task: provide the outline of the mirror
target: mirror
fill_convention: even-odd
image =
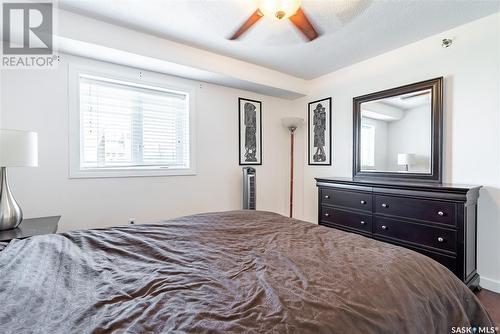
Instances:
[[[441,182],[441,158],[442,100],[441,96],[442,78],[439,78],[419,83],[405,86],[354,98],[354,166],[353,177],[358,178],[384,178]]]
[[[386,171],[404,173],[430,173],[431,151],[431,93],[429,89],[415,92],[367,102],[361,103],[361,138],[360,142],[361,158],[361,170],[370,171]]]

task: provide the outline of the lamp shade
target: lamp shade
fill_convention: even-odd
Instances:
[[[405,153],[398,153],[397,159],[398,163],[398,165],[408,165],[412,164],[414,156],[413,154]]]
[[[297,117],[286,117],[281,119],[283,126],[284,126],[289,129],[292,128],[296,129],[297,128],[305,121],[301,118]]]
[[[0,167],[38,167],[38,138],[37,133],[28,131],[4,129],[0,129]]]

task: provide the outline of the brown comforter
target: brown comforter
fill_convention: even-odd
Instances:
[[[0,254],[0,332],[5,333],[154,333],[210,332],[233,333],[451,333],[451,326],[492,325],[486,312],[473,294],[448,270],[433,260],[409,250],[356,235],[307,223],[266,212],[235,211],[233,212],[202,214],[166,221],[161,223],[79,231],[12,241]]]

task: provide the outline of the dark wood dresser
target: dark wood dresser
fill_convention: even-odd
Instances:
[[[376,239],[408,248],[428,256],[444,265],[472,289],[478,288],[479,276],[476,271],[477,263],[476,257],[477,229],[477,204],[480,186],[474,186],[443,184],[420,184],[379,181],[360,181],[349,178],[316,178],[319,195],[318,224],[360,234]]]

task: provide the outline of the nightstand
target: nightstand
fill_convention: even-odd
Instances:
[[[51,216],[49,217],[42,217],[38,218],[24,219],[21,223],[16,229],[0,231],[0,241],[9,241],[13,239],[21,239],[37,235],[51,234],[56,233],[61,216]]]

